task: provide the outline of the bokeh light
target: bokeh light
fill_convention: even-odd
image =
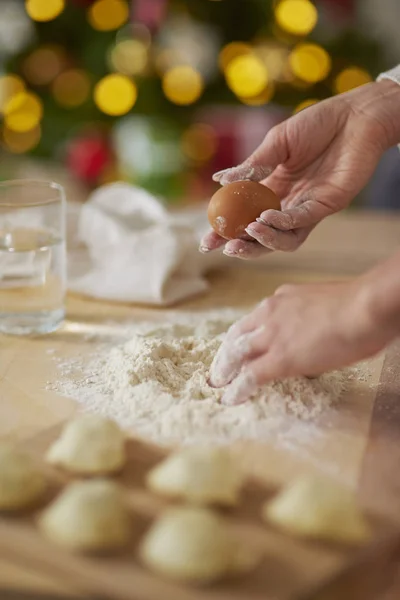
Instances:
[[[334,88],[336,93],[343,93],[351,90],[360,86],[364,85],[373,81],[372,76],[366,71],[358,67],[350,67],[343,70],[336,78],[334,84]]]
[[[293,111],[293,114],[296,114],[301,111],[313,105],[318,104],[319,100],[314,98],[310,98],[303,101],[296,106]]]
[[[253,54],[248,54],[238,57],[232,60],[227,67],[225,73],[226,80],[229,87],[237,96],[245,98],[253,97],[261,93],[266,87],[268,83],[268,74],[266,66],[260,58]]]
[[[155,53],[154,60],[154,66],[156,71],[160,76],[164,75],[166,71],[178,65],[179,61],[179,54],[173,49],[167,48],[159,51]]]
[[[120,116],[129,112],[134,105],[137,99],[137,88],[134,82],[125,75],[117,74],[112,74],[105,77],[97,83],[94,93],[94,100],[99,109],[106,114],[113,116]]]
[[[275,86],[271,81],[264,90],[259,94],[255,96],[246,98],[244,97],[239,98],[243,104],[250,106],[263,106],[270,102],[274,95],[275,91]]]
[[[53,83],[52,88],[53,95],[58,104],[66,108],[74,108],[81,105],[88,99],[90,92],[90,81],[89,77],[85,71],[78,69],[70,69],[60,74]]]
[[[308,35],[314,28],[318,19],[318,13],[316,8],[310,0],[281,0],[277,5],[275,11],[275,19],[280,28],[285,31],[295,35]]]
[[[192,104],[198,100],[203,92],[204,84],[201,74],[192,67],[187,65],[183,65],[170,68],[163,77],[162,82],[162,86],[165,96],[172,102],[178,105],[188,105]]]
[[[99,31],[112,31],[119,28],[126,23],[129,17],[129,4],[124,0],[97,0],[88,8],[88,20],[93,28]]]
[[[252,49],[250,45],[243,42],[231,42],[222,48],[219,54],[219,66],[222,71],[225,71],[231,61],[238,57],[251,53]]]
[[[4,111],[6,127],[16,132],[26,132],[37,126],[42,118],[43,114],[43,107],[40,98],[35,94],[31,92],[21,92],[12,98],[6,105]]]
[[[12,153],[21,154],[29,151],[35,148],[39,144],[41,137],[41,130],[40,125],[38,125],[31,130],[24,132],[17,132],[12,130],[7,127],[3,127],[3,142],[6,148]]]
[[[51,21],[60,15],[63,11],[65,7],[65,0],[26,0],[25,4],[27,13],[34,21],[43,22]]]
[[[281,81],[284,80],[284,75],[286,70],[289,53],[289,50],[281,44],[274,41],[265,41],[256,46],[254,50],[255,54],[262,60],[266,67],[270,79],[277,81]]]
[[[148,61],[148,50],[145,44],[141,41],[133,39],[131,40],[124,40],[116,44],[116,45],[111,52],[111,62],[114,69],[126,75],[137,75],[142,73],[146,68]]]
[[[65,51],[61,48],[57,46],[44,46],[35,50],[29,55],[25,59],[22,65],[22,71],[27,80],[34,85],[47,85],[53,81],[62,70],[64,68],[66,61]]]
[[[182,136],[181,143],[182,151],[186,157],[195,162],[207,162],[214,156],[217,148],[217,137],[214,130],[210,125],[199,123],[195,123],[184,132]]]
[[[8,74],[0,77],[0,113],[3,113],[12,98],[21,93],[25,91],[25,85],[22,79],[18,75]]]
[[[152,41],[152,35],[148,27],[142,23],[129,23],[124,26],[120,28],[116,34],[116,43],[126,40],[130,40],[134,39],[142,43],[146,48],[150,48]]]
[[[290,67],[294,75],[305,82],[314,83],[324,80],[328,75],[331,69],[331,60],[329,55],[322,47],[315,44],[304,43],[296,46],[290,55],[289,60]]]

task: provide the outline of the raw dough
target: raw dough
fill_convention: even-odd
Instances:
[[[243,553],[243,547],[233,536],[221,518],[209,509],[197,507],[183,507],[169,510],[153,525],[141,544],[139,552],[142,560],[149,568],[162,575],[186,582],[199,583],[207,583],[221,578],[231,572],[246,571],[254,567],[260,556],[250,550]]]
[[[62,467],[72,472],[80,474],[104,474],[113,473],[121,470],[126,461],[125,435],[115,422],[107,418],[97,415],[84,415],[67,424],[60,437],[49,449],[46,458],[48,462]]]
[[[304,536],[340,542],[361,543],[370,537],[370,529],[362,513],[357,504],[354,494],[347,488],[329,479],[321,477],[305,476],[295,481],[282,491],[273,501],[266,504],[263,509],[264,518],[285,530],[296,535]]]
[[[44,493],[46,488],[46,484],[44,476],[27,454],[20,450],[6,444],[0,444],[0,510],[11,510],[25,508],[39,500]]]
[[[200,504],[216,503],[222,505],[234,505],[238,503],[240,489],[242,482],[242,475],[228,451],[221,448],[203,447],[193,447],[179,451],[166,459],[150,471],[147,478],[147,485],[153,491],[159,494],[175,498],[181,498],[187,501]]]
[[[111,550],[125,546],[130,538],[131,530],[130,516],[120,488],[115,482],[99,479],[72,483],[61,494],[42,514],[39,520],[39,527],[44,535],[59,544],[77,551]]]

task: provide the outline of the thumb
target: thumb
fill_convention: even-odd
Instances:
[[[283,125],[281,124],[271,129],[266,136],[260,145],[245,162],[237,166],[217,172],[213,176],[213,180],[223,185],[243,180],[249,180],[257,182],[261,182],[271,174],[278,165],[286,161],[288,154]]]

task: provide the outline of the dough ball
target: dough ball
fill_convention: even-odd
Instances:
[[[208,509],[196,507],[186,507],[169,510],[153,525],[141,544],[140,551],[141,558],[148,567],[162,575],[183,581],[197,583],[205,583],[219,579],[235,568],[235,554],[236,544],[221,518]]]
[[[182,450],[170,456],[150,471],[147,478],[147,485],[153,492],[172,498],[180,498],[193,503],[206,504],[234,505],[238,503],[240,489],[242,482],[242,475],[230,454],[222,448],[202,447],[195,447]]]
[[[34,463],[28,454],[7,444],[0,444],[0,510],[15,510],[25,508],[37,502],[44,494],[46,487],[46,482],[43,474]]]
[[[229,240],[239,238],[250,239],[245,230],[247,226],[258,218],[265,211],[269,209],[281,210],[280,200],[273,191],[261,184],[256,182],[246,180],[232,183],[222,187],[214,194],[210,201],[208,208],[208,220],[213,229],[222,237]]]
[[[114,473],[122,469],[126,461],[125,435],[115,422],[107,418],[97,415],[84,415],[68,423],[61,434],[60,438],[52,445],[48,451],[46,458],[49,463],[59,466],[74,473],[90,475]]]
[[[61,494],[42,514],[39,520],[39,528],[44,535],[53,541],[72,550],[85,552],[90,551],[112,550],[125,546],[129,540],[131,532],[130,516],[120,488],[116,483],[100,479],[95,480],[76,482],[68,486]]]
[[[263,516],[267,520],[292,534],[337,542],[360,543],[371,537],[369,527],[361,511],[357,505],[356,499],[352,491],[329,479],[318,477],[307,476],[298,479],[281,492],[275,499],[265,505],[263,509]]]

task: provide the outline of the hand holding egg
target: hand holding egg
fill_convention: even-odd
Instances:
[[[276,194],[268,187],[255,181],[248,179],[231,182],[220,188],[211,199],[208,208],[208,220],[213,230],[203,238],[199,251],[206,252],[219,248],[228,239],[228,244],[223,252],[228,256],[237,255],[241,258],[254,258],[260,254],[270,251],[256,240],[251,228],[263,223],[261,216],[266,211],[281,211],[281,203]],[[231,240],[237,247],[235,251],[230,251]]]
[[[265,186],[249,180],[235,182],[220,188],[214,195],[209,203],[208,212],[208,219],[215,232],[223,238],[228,240],[237,239],[244,239],[251,240],[250,236],[246,232],[247,226],[258,218],[259,218],[262,212],[269,209],[280,210],[280,201],[273,191]]]
[[[247,238],[239,237],[228,241],[213,229],[201,239],[200,251],[207,252],[223,247],[226,255],[244,259],[257,257],[272,251],[293,252],[305,241],[313,228],[325,218],[347,207],[367,183],[388,143],[387,131],[393,132],[393,117],[386,128],[381,126],[381,119],[377,116],[381,106],[381,92],[384,81],[378,85],[365,86],[352,90],[347,97],[340,95],[318,103],[281,122],[270,129],[261,143],[247,159],[239,165],[214,174],[213,179],[225,188],[235,182],[250,182],[259,183],[272,190],[281,201],[281,210],[270,208],[259,213],[246,228]],[[365,113],[364,106],[373,107],[378,113]],[[399,95],[396,86],[393,90],[394,95]]]

